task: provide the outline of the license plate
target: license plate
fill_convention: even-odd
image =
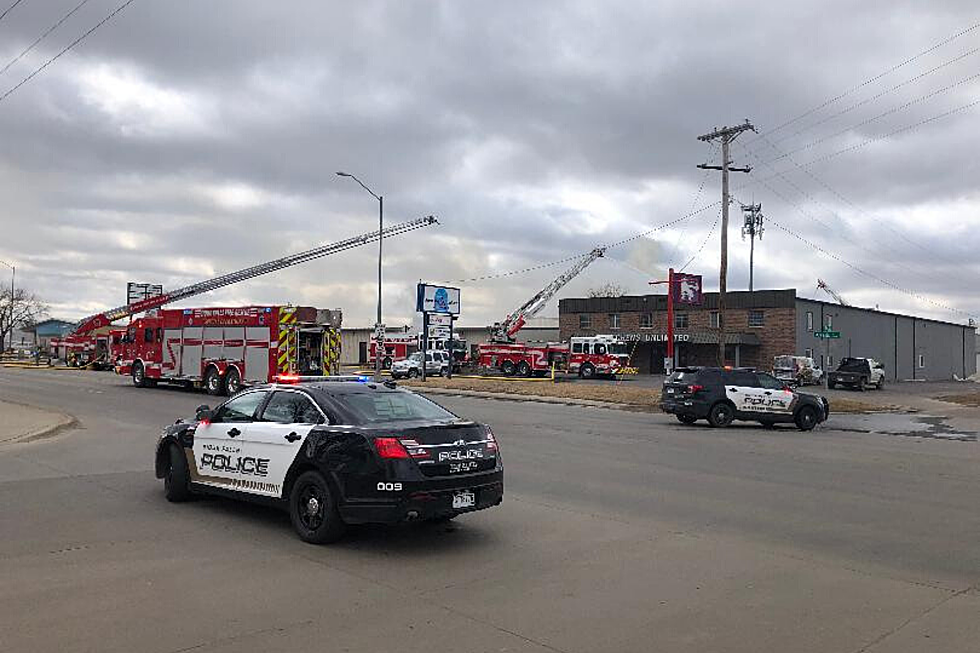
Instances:
[[[475,493],[471,491],[461,491],[453,493],[452,506],[455,509],[471,507],[475,505]]]
[[[669,388],[665,390],[667,394],[674,394],[675,390],[673,388]]]

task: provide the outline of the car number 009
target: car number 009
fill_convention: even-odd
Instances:
[[[377,485],[377,491],[401,491],[403,487],[401,483],[389,483],[379,482]]]

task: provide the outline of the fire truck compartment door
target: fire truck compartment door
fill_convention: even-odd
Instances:
[[[183,330],[183,342],[182,353],[180,357],[180,372],[181,376],[198,377],[202,374],[202,366],[203,327],[185,327]]]
[[[203,358],[206,360],[220,359],[224,357],[224,327],[204,327],[203,342]]]
[[[224,357],[230,361],[244,360],[245,340],[245,327],[239,326],[226,326],[224,329]]]
[[[162,345],[162,363],[161,370],[162,376],[168,377],[180,374],[181,367],[182,339],[182,331],[179,329],[166,329],[164,332],[164,341]]]
[[[270,358],[269,353],[270,329],[266,326],[260,327],[246,327],[245,366],[245,377],[247,381],[262,382],[269,381]]]

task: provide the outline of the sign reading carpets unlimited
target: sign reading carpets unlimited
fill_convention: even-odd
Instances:
[[[460,315],[460,289],[426,284],[418,284],[417,295],[417,311],[424,313],[437,314]]]

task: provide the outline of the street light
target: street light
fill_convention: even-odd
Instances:
[[[0,263],[12,270],[11,279],[10,308],[10,322],[9,326],[10,330],[10,349],[13,350],[13,345],[14,335],[13,331],[14,311],[14,287],[16,267],[4,261],[0,260]],[[0,349],[2,349],[2,341],[0,341]]]
[[[376,357],[374,381],[381,381],[381,368],[383,339],[377,337],[380,333],[382,322],[382,252],[383,230],[383,197],[376,194],[355,176],[353,174],[338,171],[335,175],[352,179],[379,202],[378,269],[378,287],[377,310],[377,318],[375,328],[376,336],[375,359]]]

